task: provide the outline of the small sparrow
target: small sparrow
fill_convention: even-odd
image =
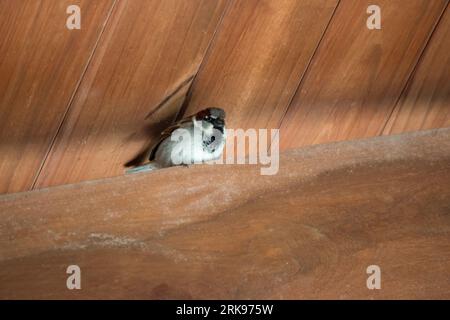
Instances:
[[[183,165],[187,166],[191,164],[218,159],[222,154],[225,142],[225,111],[220,108],[208,108],[198,112],[192,116],[184,118],[173,125],[165,129],[161,134],[160,138],[152,148],[148,159],[149,163],[127,170],[126,173],[133,173],[152,170],[179,165]]]

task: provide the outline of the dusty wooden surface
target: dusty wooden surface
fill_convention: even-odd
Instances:
[[[113,0],[100,0],[96,1],[82,0],[63,0],[21,1],[8,0],[0,2],[0,193],[21,191],[30,189],[66,111],[72,96],[85,69],[101,33],[104,24],[112,7]],[[66,8],[70,5],[78,5],[82,11],[83,17],[81,30],[69,30],[66,26]]]
[[[380,135],[433,31],[448,1],[414,0],[410,1],[396,0],[381,0],[376,3],[381,9],[382,21],[381,30],[370,30],[366,27],[367,15],[366,10],[369,5],[374,4],[372,0],[344,1],[340,2],[328,29],[296,94],[281,125],[280,144],[282,149],[294,148],[306,145],[374,136]]]
[[[430,42],[422,59],[418,65],[413,77],[403,95],[391,117],[389,122],[384,131],[384,134],[390,134],[395,133],[446,127],[450,127],[450,20],[450,8],[447,8]]]
[[[37,181],[36,188],[94,179],[122,174],[124,164],[130,160],[154,137],[174,121],[180,106],[180,100],[172,100],[160,111],[147,118],[148,114],[155,110],[159,103],[179,85],[194,75],[197,71],[228,1],[191,0],[187,1],[169,0],[162,1],[158,0],[145,1],[121,0],[117,4],[91,63],[82,82],[66,119]]]
[[[279,174],[272,176],[261,176],[258,166],[233,165],[199,166],[188,168],[172,168],[150,173],[114,178],[9,195],[0,196],[0,298],[306,298],[450,298],[450,128],[425,132],[316,146],[287,152],[281,156]],[[80,265],[82,272],[82,290],[66,290],[66,267],[73,264]],[[381,290],[368,290],[366,286],[366,267],[377,264],[382,270]]]

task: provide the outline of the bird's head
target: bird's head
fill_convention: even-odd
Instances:
[[[223,130],[225,126],[225,120],[226,114],[224,110],[220,108],[207,108],[200,111],[195,115],[195,119],[198,121],[202,121],[204,124],[204,126],[211,126],[223,132]]]

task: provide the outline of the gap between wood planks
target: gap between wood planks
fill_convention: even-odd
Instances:
[[[234,0],[228,0],[228,1],[225,7],[217,25],[206,49],[205,53],[196,73],[193,75],[192,80],[189,87],[184,100],[180,108],[178,113],[175,118],[175,122],[181,120],[184,115],[187,109],[191,99],[193,89],[197,82],[197,76],[203,69],[211,54],[211,51],[216,40],[217,35],[222,26],[224,18],[229,11],[231,7]]]
[[[47,160],[54,147],[57,138],[63,126],[67,119],[70,110],[74,101],[74,99],[78,91],[86,73],[90,65],[101,39],[103,34],[107,27],[113,12],[116,7],[116,3],[121,0],[113,0],[111,7],[106,17],[103,25],[96,40],[93,48],[79,79],[76,84],[73,92],[70,98],[66,108],[62,116],[61,120],[55,133],[51,140],[47,150],[44,156],[33,180],[30,190],[34,190],[37,182]]]
[[[418,68],[422,62],[424,58],[430,43],[438,27],[441,22],[446,11],[449,3],[447,1],[447,4],[442,11],[430,33],[429,37],[427,38],[414,66],[411,71],[404,86],[401,91],[392,109],[386,119],[377,136],[383,135],[387,125],[391,119],[396,109],[399,108],[399,104],[401,99],[406,92],[408,88],[411,84]]]

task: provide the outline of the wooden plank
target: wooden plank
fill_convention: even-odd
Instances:
[[[387,134],[446,127],[450,127],[450,19],[450,9],[447,8],[419,65],[413,77],[389,121],[383,133]]]
[[[280,170],[276,176],[261,176],[258,166],[242,165],[205,165],[188,168],[171,168],[154,172],[1,196],[0,205],[0,298],[226,298],[230,299],[301,298],[450,298],[449,270],[450,260],[450,128],[431,131],[309,147],[284,153],[280,159]],[[82,290],[66,290],[66,267],[73,264],[80,265]],[[381,290],[368,290],[366,269],[370,264],[381,267]]]
[[[136,1],[127,0],[119,2],[117,8],[111,18],[112,23],[105,31],[95,55],[71,107],[67,118],[35,186],[41,187],[122,174],[124,169],[123,165],[137,154],[147,141],[159,133],[162,128],[174,120],[181,102],[179,98],[172,100],[149,119],[145,119],[147,114],[153,111],[160,101],[182,83],[196,73],[228,1],[193,0],[189,1],[167,0]]]
[[[113,0],[90,1],[86,0],[57,0],[23,1],[5,0],[0,2],[0,133],[0,193],[29,190],[40,166],[61,122],[77,84],[84,71],[113,4]],[[78,5],[81,10],[81,30],[69,30],[66,26],[67,15],[66,10],[69,5]]]
[[[185,114],[192,114],[208,106],[218,106],[224,108],[227,113],[228,126],[232,128],[278,128],[281,120],[327,25],[337,4],[336,0],[288,0],[276,1],[240,0],[233,3],[224,19],[222,26],[215,39],[207,58],[196,78]]]
[[[369,5],[373,5],[374,1],[365,0],[361,1],[341,1],[332,20],[331,24],[295,97],[281,125],[280,142],[281,149],[293,148],[312,144],[380,135],[383,128],[411,74],[438,20],[448,1],[409,0],[383,0],[375,2],[381,9],[381,30],[369,30],[365,24],[369,16],[366,12]]]

